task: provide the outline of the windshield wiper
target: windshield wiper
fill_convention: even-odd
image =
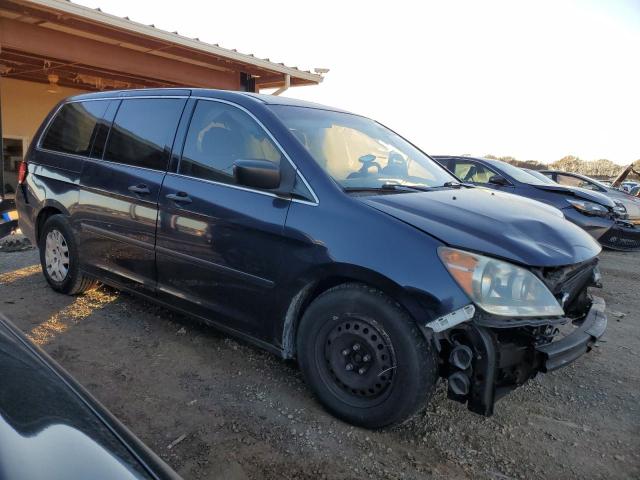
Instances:
[[[449,181],[442,184],[444,185],[434,186],[410,185],[390,183],[385,183],[380,187],[384,190],[413,191],[420,191],[424,192],[431,191],[442,188],[453,188],[460,189],[463,185],[456,181]]]
[[[430,191],[433,187],[429,187],[417,185],[408,185],[392,183],[384,183],[379,188],[383,190],[402,191]]]
[[[442,188],[462,188],[462,183],[451,181],[439,186],[410,185],[395,183],[385,183],[377,187],[372,186],[370,187],[346,187],[343,189],[347,192],[362,191],[386,191],[409,192],[427,192]]]

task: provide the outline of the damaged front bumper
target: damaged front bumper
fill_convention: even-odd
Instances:
[[[598,239],[602,246],[610,249],[624,251],[635,251],[640,250],[640,226],[639,226],[627,221],[618,220],[615,224]]]
[[[572,333],[558,340],[542,345],[536,347],[536,351],[542,355],[542,362],[540,368],[542,372],[549,372],[565,366],[572,362],[590,350],[595,342],[604,334],[607,326],[607,318],[605,312],[605,303],[603,299],[595,296],[592,300],[592,305],[585,319],[579,327]]]
[[[581,319],[560,318],[563,328],[572,326],[572,331],[562,335],[559,330],[557,320],[552,324],[535,326],[500,328],[481,326],[474,322],[464,323],[450,333],[449,340],[441,352],[443,360],[440,375],[448,379],[448,397],[466,404],[471,411],[484,415],[493,415],[495,401],[540,373],[549,372],[565,366],[589,351],[606,330],[605,300],[593,296],[587,312]]]

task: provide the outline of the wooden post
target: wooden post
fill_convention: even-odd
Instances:
[[[2,110],[1,87],[2,83],[0,77],[0,202],[4,199],[5,192],[4,171],[4,146],[3,141],[2,118]]]

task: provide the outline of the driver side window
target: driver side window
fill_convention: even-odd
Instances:
[[[483,184],[489,183],[489,179],[496,174],[495,172],[478,163],[467,161],[456,161],[454,167],[454,174],[464,182]]]
[[[178,173],[189,176],[229,184],[236,184],[233,172],[235,161],[240,159],[249,160],[266,160],[278,165],[281,160],[280,151],[258,124],[244,112],[235,107],[220,102],[199,100],[193,113],[179,166]]]

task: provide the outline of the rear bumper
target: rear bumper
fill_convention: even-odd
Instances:
[[[592,305],[583,323],[571,334],[557,341],[544,345],[536,347],[536,351],[542,356],[540,371],[547,372],[566,366],[590,350],[593,345],[605,332],[607,325],[607,318],[605,312],[605,303],[603,299],[599,297],[594,297],[592,301]]]
[[[28,190],[26,186],[19,186],[16,196],[16,207],[19,220],[18,224],[22,232],[29,240],[33,245],[37,245],[37,242],[35,229],[36,211],[32,206],[36,203],[34,198],[31,199],[35,201],[27,201]]]

